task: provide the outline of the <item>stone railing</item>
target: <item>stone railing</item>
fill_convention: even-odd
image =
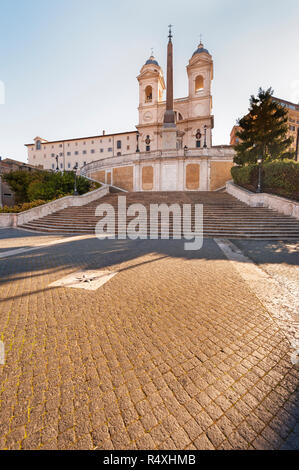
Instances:
[[[195,157],[217,159],[219,158],[224,159],[232,159],[234,155],[233,149],[229,146],[215,146],[217,147],[192,149],[187,150],[183,149],[162,151],[160,150],[149,152],[142,152],[130,154],[125,154],[120,156],[103,158],[104,159],[97,160],[87,164],[80,169],[80,174],[83,176],[89,175],[98,170],[102,170],[116,166],[120,166],[158,159],[171,158],[190,158]]]
[[[53,213],[69,207],[85,205],[104,196],[109,193],[109,186],[104,185],[100,188],[82,195],[80,196],[66,196],[43,205],[35,207],[26,211],[18,213],[0,213],[0,227],[17,227],[33,220],[41,218]]]
[[[226,182],[226,190],[227,192],[241,201],[252,207],[266,207],[270,209],[275,210],[283,214],[292,216],[299,219],[299,203],[295,201],[271,194],[267,193],[253,193],[233,183],[233,181]]]

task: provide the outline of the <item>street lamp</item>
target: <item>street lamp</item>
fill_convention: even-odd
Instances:
[[[139,153],[140,152],[139,145],[139,140],[140,134],[138,130],[137,131],[136,136],[137,140],[137,144],[136,153]]]
[[[258,166],[259,164],[258,173],[258,180],[257,193],[261,193],[262,191],[262,159],[260,156],[257,160]]]
[[[203,148],[207,148],[207,125],[204,125],[204,143]]]
[[[58,163],[59,155],[57,155],[55,156],[56,162],[56,171],[58,172],[59,171],[59,167]]]
[[[187,154],[188,148],[186,144],[184,147],[184,156],[188,155]]]
[[[77,190],[77,174],[78,164],[77,162],[73,169],[75,173],[74,188],[74,196],[78,196],[79,194]]]

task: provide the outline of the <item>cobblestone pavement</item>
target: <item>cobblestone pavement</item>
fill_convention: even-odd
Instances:
[[[0,254],[5,251],[10,250],[21,248],[25,248],[34,247],[47,242],[61,239],[65,237],[65,235],[54,235],[44,234],[36,232],[32,232],[24,230],[9,228],[5,229],[0,229]]]
[[[290,346],[283,333],[213,240],[206,239],[200,252],[184,252],[182,241],[102,241],[86,239],[48,247],[0,260],[0,339],[5,342],[6,362],[0,369],[0,449],[278,449],[298,447],[298,409],[295,404],[299,369],[290,362]],[[103,268],[119,273],[97,291],[55,287],[50,289],[49,284],[83,267],[89,269]]]

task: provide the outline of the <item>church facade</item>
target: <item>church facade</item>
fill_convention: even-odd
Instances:
[[[216,190],[222,188],[230,177],[230,170],[233,164],[233,149],[229,146],[212,146],[212,130],[214,126],[214,117],[212,113],[212,101],[211,86],[213,78],[213,60],[208,50],[200,43],[187,64],[188,97],[173,99],[173,56],[172,34],[170,29],[167,54],[167,80],[165,81],[163,71],[153,54],[143,65],[137,78],[139,86],[139,104],[138,108],[139,120],[136,131],[106,135],[52,142],[37,137],[33,144],[28,144],[28,162],[33,165],[38,165],[50,169],[70,170],[77,164],[81,174],[106,184],[110,184],[129,191],[169,191]],[[166,90],[166,102],[164,98]]]

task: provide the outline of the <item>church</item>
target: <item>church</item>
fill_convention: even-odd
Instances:
[[[49,142],[39,137],[34,138],[34,144],[27,144],[28,154],[28,163],[47,169],[71,171],[76,165],[80,174],[104,183],[129,191],[214,191],[223,188],[227,180],[231,179],[230,170],[233,164],[234,151],[231,146],[212,146],[212,132],[214,125],[211,88],[213,77],[213,60],[211,55],[201,42],[192,55],[186,68],[188,83],[188,97],[173,99],[173,51],[172,32],[170,26],[167,49],[167,75],[165,80],[163,71],[153,54],[142,67],[137,78],[139,87],[139,104],[138,109],[139,121],[136,127],[137,131],[112,134],[106,134],[90,137]],[[163,98],[166,90],[166,102]]]

